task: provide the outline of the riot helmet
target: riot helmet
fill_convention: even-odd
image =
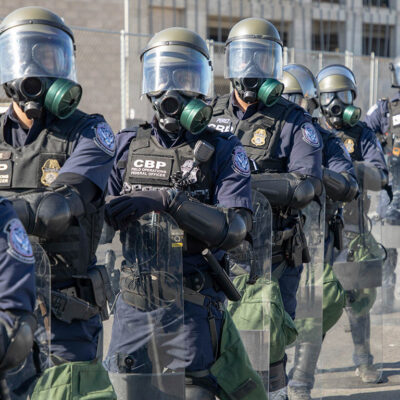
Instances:
[[[400,57],[396,57],[393,63],[389,63],[389,68],[391,72],[391,77],[392,85],[390,85],[394,88],[396,88],[400,89]]]
[[[290,64],[283,67],[283,73],[282,82],[284,85],[283,97],[299,105],[312,115],[313,111],[318,107],[318,101],[317,82],[313,74],[306,66],[298,64]]]
[[[0,24],[0,81],[7,95],[14,100],[30,119],[40,117],[43,107],[61,119],[71,115],[77,107],[82,95],[82,88],[77,82],[75,64],[75,45],[73,33],[57,15],[42,7],[24,7],[16,10],[8,15]]]
[[[185,28],[172,27],[155,34],[141,54],[142,67],[142,91],[150,100],[156,113],[156,117],[161,128],[167,133],[175,135],[183,128],[194,134],[199,134],[206,128],[212,116],[212,108],[204,102],[204,98],[208,93],[212,79],[212,67],[207,46],[204,40],[197,34]]]
[[[353,126],[359,121],[361,114],[361,109],[353,105],[353,101],[355,100],[357,93],[356,81],[353,72],[343,65],[335,64],[323,68],[318,74],[316,78],[318,83],[318,92],[320,108],[329,125],[336,129],[340,129],[346,126]]]
[[[282,92],[283,88],[283,84],[279,81],[282,75],[282,43],[278,32],[274,25],[263,18],[248,18],[237,22],[230,31],[225,47],[225,78],[230,79],[241,99],[250,104],[259,100],[268,106],[275,104]]]

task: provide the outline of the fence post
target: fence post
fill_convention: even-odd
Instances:
[[[121,129],[126,129],[127,109],[127,91],[126,68],[126,56],[125,35],[125,31],[121,29],[120,34],[120,74],[121,96]]]
[[[374,82],[375,70],[374,72],[375,66],[375,53],[373,52],[371,52],[370,59],[370,77],[369,96],[369,109],[374,103]]]
[[[320,71],[322,69],[323,65],[323,54],[324,53],[320,52],[318,54],[318,64],[319,62],[318,70]]]
[[[208,47],[210,59],[212,63],[213,69],[213,71],[215,68],[214,60],[215,62],[214,55],[214,41],[211,39],[207,39],[206,42]],[[211,92],[209,95],[212,97],[216,96],[215,95],[215,88],[214,75],[214,70],[211,76]]]
[[[285,46],[283,49],[283,64],[284,66],[288,64],[288,48]]]
[[[378,98],[378,82],[379,64],[379,57],[375,57],[374,74],[374,99],[373,104],[375,104],[377,102]]]

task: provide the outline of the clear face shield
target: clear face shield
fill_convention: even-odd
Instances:
[[[303,97],[308,98],[317,98],[317,83],[314,77],[310,71],[303,66],[299,66],[295,64],[291,64],[284,67],[284,71],[288,73],[294,77],[298,83],[302,91]]]
[[[201,133],[206,127],[212,115],[212,108],[203,101],[197,97],[207,95],[212,81],[212,70],[210,61],[197,50],[180,45],[166,45],[153,48],[145,52],[142,59],[143,65],[142,93],[148,96],[152,101],[160,127],[165,131],[174,135],[179,133],[182,127],[193,134]]]
[[[60,29],[45,25],[23,25],[9,29],[0,35],[0,82],[3,86],[8,96],[14,100],[30,119],[39,118],[44,107],[60,119],[68,118],[78,106],[82,93],[82,87],[77,83],[73,40],[68,34]]]
[[[390,64],[389,67],[391,71],[392,75],[392,87],[396,88],[400,88],[400,57],[396,57],[393,63]]]
[[[198,95],[207,95],[212,79],[212,73],[211,66],[208,59],[198,51],[190,48],[179,45],[167,45],[153,48],[143,54],[143,59],[142,94],[146,94],[154,96],[161,92],[170,91],[180,91],[187,92]]]
[[[263,39],[238,39],[231,42],[226,46],[225,59],[225,78],[230,79],[242,99],[249,104],[259,100],[267,106],[272,106],[277,101],[283,90],[283,84],[279,81],[282,77],[282,47],[280,43],[271,40]]]
[[[73,41],[70,36],[65,32],[59,29],[47,26],[40,31],[30,31],[26,29],[28,25],[22,25],[8,30],[0,35],[0,84],[27,77],[39,77],[62,78],[77,82],[76,75]]]

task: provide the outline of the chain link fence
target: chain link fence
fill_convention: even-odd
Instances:
[[[78,79],[83,87],[83,95],[80,108],[86,112],[103,114],[115,132],[127,126],[139,123],[152,118],[153,112],[151,105],[146,96],[141,96],[141,80],[142,76],[140,56],[151,35],[147,34],[128,34],[123,31],[111,31],[73,27],[77,50],[76,54]],[[370,56],[354,56],[350,51],[345,53],[308,51],[285,47],[283,54],[284,64],[293,63],[305,64],[315,74],[324,66],[337,63],[346,65],[354,71],[358,85],[358,95],[355,103],[362,108],[364,115],[372,104],[382,97],[392,97],[395,93],[391,86],[389,68],[390,58],[376,58],[373,52]],[[224,43],[209,40],[208,43],[214,70],[213,86],[210,91],[209,96],[224,94],[230,90],[229,80],[224,79]],[[0,101],[5,106],[9,101],[1,88]]]

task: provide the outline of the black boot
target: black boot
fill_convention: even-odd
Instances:
[[[355,314],[350,306],[345,308],[350,322],[351,333],[354,345],[353,360],[356,366],[356,375],[365,383],[379,383],[382,375],[373,364],[373,357],[370,351],[370,317],[369,313],[361,316]]]
[[[289,374],[289,386],[288,388],[289,400],[307,400],[311,399],[310,393],[314,383],[314,376],[317,363],[321,349],[321,342],[315,343],[304,342],[297,344],[295,350],[294,365]]]

